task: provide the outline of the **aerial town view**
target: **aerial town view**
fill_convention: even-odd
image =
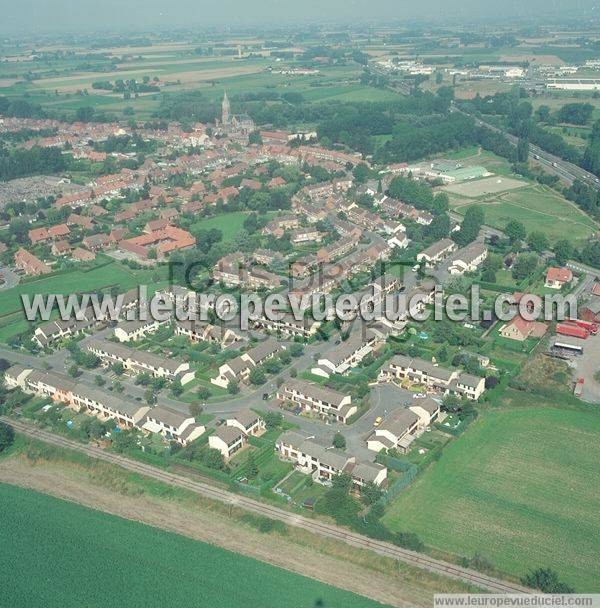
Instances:
[[[348,608],[457,606],[541,606],[600,606],[600,7],[592,0],[494,3],[488,0],[295,3],[285,0],[202,2],[32,0],[16,5],[3,3],[0,22],[0,608]]]

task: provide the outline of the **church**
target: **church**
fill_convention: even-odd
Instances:
[[[222,110],[220,123],[217,124],[218,132],[223,134],[234,135],[248,135],[255,130],[255,125],[251,117],[246,114],[232,115],[230,103],[228,99],[226,91],[225,91],[222,103]]]

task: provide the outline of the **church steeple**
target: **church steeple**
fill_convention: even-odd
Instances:
[[[222,102],[222,124],[225,125],[229,124],[230,118],[230,104],[225,90],[224,95]]]

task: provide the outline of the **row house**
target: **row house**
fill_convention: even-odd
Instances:
[[[158,406],[153,408],[111,393],[93,385],[82,384],[55,372],[35,370],[21,366],[14,366],[5,371],[5,383],[8,388],[20,388],[25,392],[52,399],[53,401],[63,403],[77,411],[96,416],[102,420],[113,420],[123,428],[138,428],[143,431],[159,434],[168,439],[177,441],[185,446],[205,432],[205,426],[195,424],[194,418],[180,414],[164,407]]]
[[[351,252],[358,244],[358,240],[351,237],[348,237],[322,248],[317,252],[316,257],[318,263],[329,263]]]
[[[299,337],[308,340],[316,334],[321,324],[322,323],[304,315],[301,319],[297,319],[292,313],[286,313],[279,319],[271,319],[263,317],[254,320],[253,323],[255,327],[280,334],[290,338]]]
[[[223,349],[231,346],[238,342],[242,341],[242,337],[235,333],[232,329],[221,326],[213,325],[206,322],[195,320],[177,320],[175,327],[175,334],[185,336],[191,341],[196,343],[201,342],[206,342],[215,344],[219,344]]]
[[[260,248],[255,250],[252,254],[252,259],[258,264],[262,264],[266,266],[270,266],[274,264],[282,265],[285,261],[285,257],[280,252],[267,249]]]
[[[86,346],[87,350],[100,358],[104,365],[121,364],[128,371],[135,374],[146,373],[158,378],[164,378],[168,380],[179,380],[183,386],[194,378],[195,374],[190,368],[189,363],[173,359],[164,358],[149,352],[137,350],[104,340],[90,339]]]
[[[424,262],[427,268],[434,268],[438,263],[442,261],[455,251],[457,247],[456,243],[448,237],[434,243],[418,254],[417,254],[416,258],[418,262]]]
[[[318,384],[290,379],[277,390],[277,399],[283,403],[290,403],[298,405],[306,412],[316,412],[324,416],[333,416],[338,422],[347,423],[348,419],[357,412],[357,406],[353,404],[351,395],[338,392]]]
[[[375,199],[375,205],[381,208],[384,214],[392,218],[397,218],[410,220],[422,225],[430,225],[433,220],[433,215],[427,211],[421,210],[396,199],[383,195]]]
[[[101,322],[95,319],[93,308],[89,308],[79,315],[81,318],[72,318],[65,320],[60,319],[46,322],[35,329],[32,339],[39,347],[44,348],[57,341],[63,338],[81,335],[97,325]]]
[[[211,383],[226,389],[231,381],[240,382],[244,382],[248,380],[251,370],[268,360],[272,358],[286,348],[274,339],[270,338],[239,356],[227,362],[220,366],[218,376],[211,378]]]
[[[121,342],[127,342],[140,340],[151,334],[155,333],[167,321],[160,321],[152,319],[142,320],[134,319],[122,322],[116,327],[114,329],[114,336]]]
[[[387,480],[387,468],[377,463],[371,462],[359,462],[356,457],[344,451],[331,449],[299,433],[292,431],[287,431],[278,438],[276,446],[281,458],[292,461],[301,472],[311,475],[316,482],[328,484],[337,476],[341,474],[348,474],[352,479],[354,487],[360,488],[369,482],[379,486],[384,486]]]
[[[385,418],[379,426],[375,428],[367,440],[368,449],[377,452],[393,449],[403,453],[408,453],[411,445],[417,435],[428,427],[440,416],[440,403],[430,398],[426,397],[413,400],[413,404],[407,408],[399,408]]]
[[[297,245],[309,242],[311,243],[315,242],[320,243],[324,235],[320,231],[314,228],[308,228],[299,228],[291,232],[290,237],[290,241],[293,245]]]
[[[247,444],[249,437],[261,435],[266,429],[265,422],[260,416],[250,409],[245,409],[226,419],[224,426],[218,427],[208,439],[209,447],[213,449],[217,449],[225,459],[229,459]]]
[[[344,341],[329,351],[326,355],[322,355],[317,362],[317,366],[311,369],[313,374],[323,377],[328,378],[333,374],[344,374],[351,368],[355,367],[368,355],[373,351],[378,341],[377,337],[371,329],[361,329],[354,332]]]
[[[29,276],[37,276],[47,274],[51,272],[51,268],[45,263],[27,250],[20,248],[15,254],[14,259],[16,268],[22,271]]]
[[[467,272],[475,272],[488,257],[488,250],[485,244],[479,241],[475,241],[453,254],[450,260],[449,272],[453,275],[461,275]]]
[[[476,400],[485,392],[485,378],[461,372],[457,370],[449,370],[435,365],[427,360],[399,355],[395,355],[385,367],[380,370],[379,381],[408,380],[412,383],[424,386],[428,389],[437,391],[443,394],[450,394],[465,397],[471,400]]]
[[[175,441],[184,446],[188,445],[203,434],[206,430],[204,426],[196,423],[194,417],[177,412],[165,407],[157,406],[147,410],[141,429],[147,432],[160,435],[169,440]]]

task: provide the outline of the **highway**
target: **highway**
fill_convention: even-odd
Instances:
[[[40,429],[31,424],[1,416],[0,420],[10,425],[19,433],[55,446],[76,451],[92,458],[110,463],[130,471],[138,473],[167,484],[185,489],[201,496],[243,509],[328,538],[343,542],[354,547],[371,551],[379,555],[387,557],[436,574],[469,583],[475,587],[497,593],[531,593],[532,591],[516,583],[506,581],[419,553],[361,535],[335,525],[302,516],[217,487],[213,485],[168,472],[163,470],[90,445],[81,444]]]
[[[535,163],[541,166],[550,173],[556,175],[569,186],[576,180],[580,180],[592,187],[600,190],[600,179],[595,175],[570,162],[564,160],[552,154],[547,152],[535,144],[530,144],[530,160]],[[509,142],[516,146],[518,142],[518,138],[511,134],[454,105],[453,104],[451,111],[459,112],[472,118],[477,126],[483,126],[495,132],[501,133],[507,138]],[[410,87],[403,83],[396,83],[394,84],[388,84],[387,88],[402,95],[410,95]],[[385,71],[370,66],[372,71],[376,74],[383,76],[390,76]]]

